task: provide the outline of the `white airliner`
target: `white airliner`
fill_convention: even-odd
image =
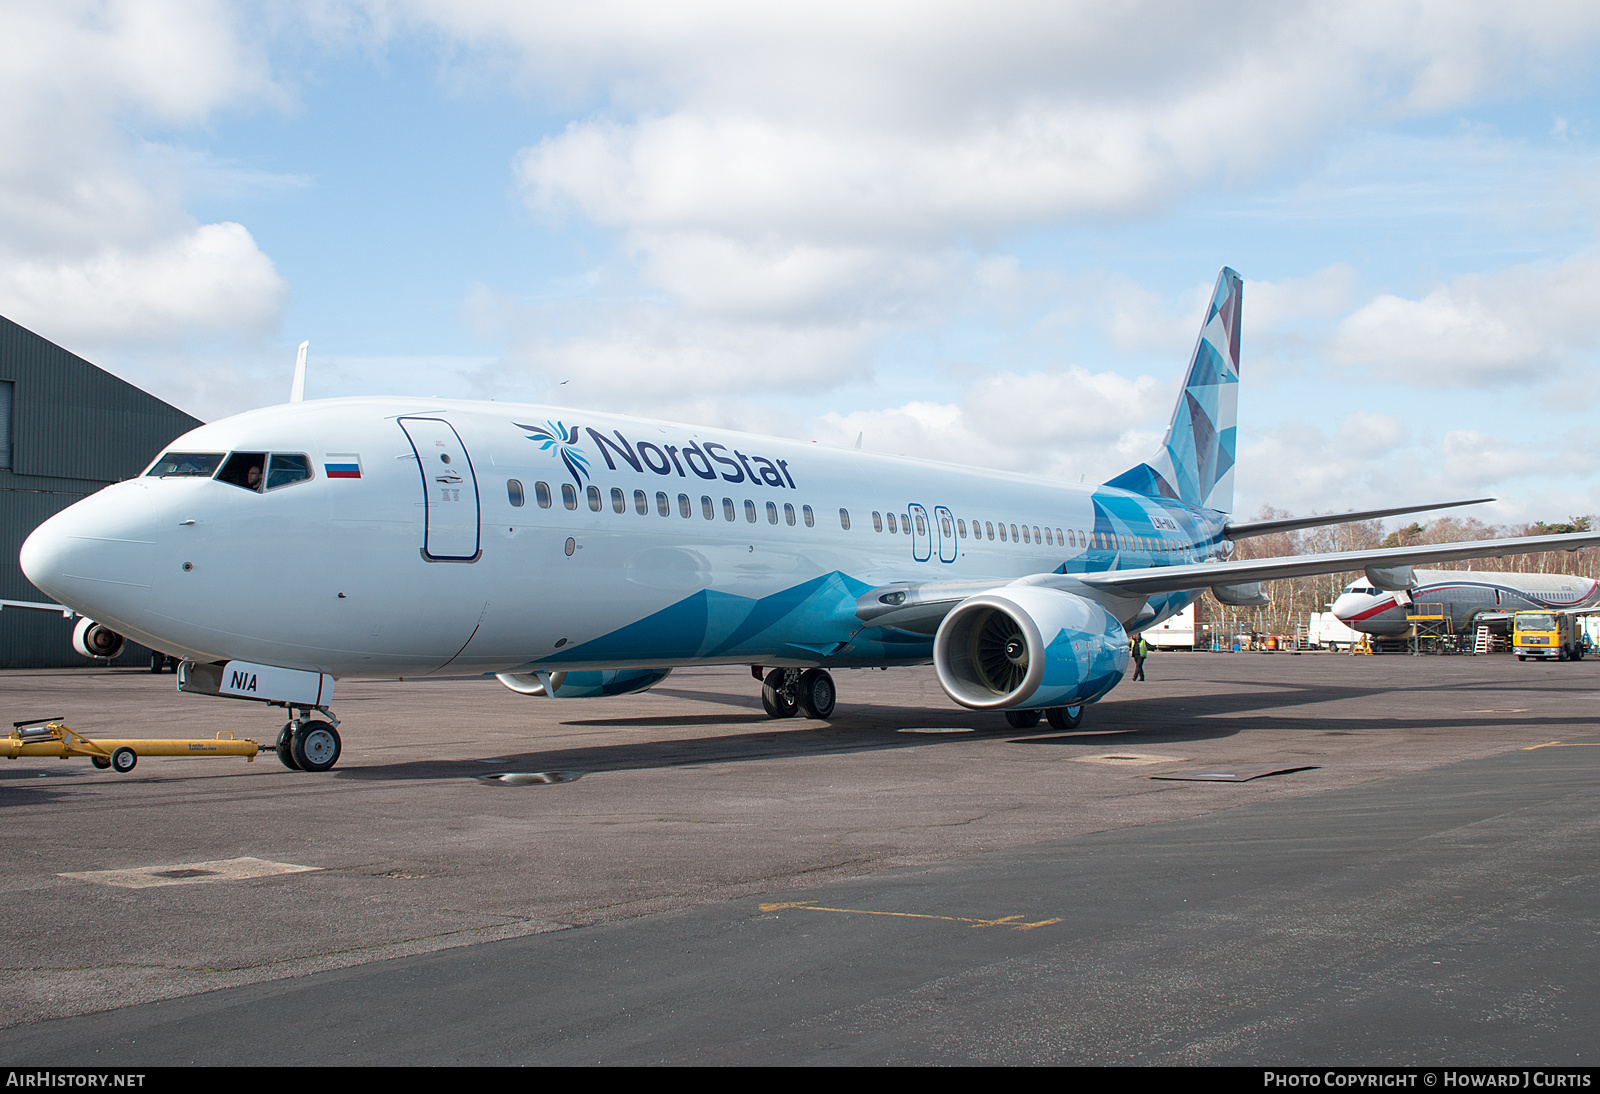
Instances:
[[[1151,459],[1099,487],[585,411],[430,399],[362,398],[290,403],[207,424],[179,438],[139,478],[110,486],[46,521],[24,543],[20,563],[33,584],[93,621],[80,636],[95,650],[120,634],[182,658],[180,689],[287,706],[278,752],[287,766],[326,771],[341,749],[329,705],[337,676],[483,672],[528,695],[587,697],[644,690],[679,665],[750,664],[760,676],[769,714],[827,717],[835,706],[831,668],[933,663],[945,692],[966,708],[1005,713],[1013,726],[1071,727],[1124,676],[1130,635],[1183,609],[1209,587],[1227,604],[1261,604],[1260,580],[1363,569],[1376,588],[1412,587],[1411,564],[1600,544],[1600,533],[1231,562],[1233,540],[1275,531],[1441,507],[1422,506],[1283,521],[1231,523],[1242,280],[1222,270],[1164,442]]]
[[[1512,613],[1525,610],[1585,611],[1600,607],[1600,582],[1579,576],[1539,573],[1535,574],[1421,569],[1413,571],[1417,585],[1405,590],[1380,590],[1361,578],[1350,584],[1331,606],[1336,618],[1355,631],[1381,636],[1401,636],[1412,627],[1407,615],[1418,613],[1418,605],[1438,606],[1450,621],[1454,631],[1461,632],[1482,623],[1508,630]]]

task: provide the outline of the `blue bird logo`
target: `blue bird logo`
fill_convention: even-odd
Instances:
[[[589,474],[588,460],[577,447],[579,428],[575,425],[569,431],[564,423],[547,421],[543,427],[512,422],[517,428],[528,431],[528,438],[540,443],[541,450],[549,451],[559,458],[574,478],[577,485],[581,488]]]

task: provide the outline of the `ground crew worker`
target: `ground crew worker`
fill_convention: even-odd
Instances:
[[[1141,633],[1130,639],[1130,652],[1135,664],[1136,670],[1132,680],[1139,681],[1145,681],[1144,662],[1149,652],[1149,648]]]

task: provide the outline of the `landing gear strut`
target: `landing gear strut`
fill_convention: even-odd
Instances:
[[[326,707],[300,708],[290,707],[290,721],[285,724],[276,741],[276,753],[286,768],[311,772],[322,772],[332,769],[341,754],[342,743],[336,729],[338,721]],[[326,720],[310,718],[313,709],[323,714]]]
[[[832,716],[836,702],[836,689],[830,674],[824,670],[774,669],[765,676],[762,689],[762,705],[771,718],[788,718],[799,712],[809,719],[825,720]]]

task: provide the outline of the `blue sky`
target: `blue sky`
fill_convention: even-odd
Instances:
[[[1494,493],[1482,517],[1502,523],[1600,511],[1593,397],[1600,316],[1595,80],[1600,12],[1565,4],[1085,4],[537,4],[493,0],[218,3],[10,3],[0,22],[0,312],[208,420],[285,398],[296,343],[312,341],[308,397],[389,392],[550,402],[722,425],[1077,479],[1102,480],[1147,456],[1164,428],[1207,293],[1223,263],[1246,277],[1237,509],[1329,510]]]

